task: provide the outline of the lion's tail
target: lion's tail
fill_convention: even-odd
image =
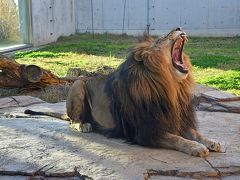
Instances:
[[[54,112],[48,112],[34,111],[27,109],[24,111],[24,114],[35,115],[43,115],[53,117],[67,121],[70,121],[70,118],[65,114],[58,113]]]

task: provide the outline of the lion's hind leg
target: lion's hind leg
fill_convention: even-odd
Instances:
[[[196,141],[206,146],[209,150],[217,152],[222,152],[224,148],[221,147],[220,143],[215,141],[215,140],[210,139],[202,135],[198,132],[196,132],[198,131],[191,128],[189,129],[183,133],[183,137],[187,138],[188,139]]]
[[[160,139],[159,143],[160,147],[168,148],[177,150],[194,156],[205,157],[209,155],[209,151],[207,148],[207,147],[200,143],[186,139],[180,136],[169,133],[167,133]]]

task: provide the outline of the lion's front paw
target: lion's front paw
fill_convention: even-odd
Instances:
[[[91,132],[92,131],[92,127],[90,123],[83,123],[85,124],[79,123],[72,123],[68,126],[71,128],[78,131],[85,133]]]
[[[199,143],[191,149],[191,155],[201,157],[207,157],[209,155],[209,151],[207,147]]]
[[[220,143],[212,141],[210,144],[209,142],[208,149],[212,151],[219,152],[221,151],[221,147]]]

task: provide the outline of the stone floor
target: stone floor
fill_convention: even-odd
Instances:
[[[230,113],[199,111],[197,112],[200,132],[211,138],[219,141],[226,145],[226,152],[220,153],[211,152],[209,156],[205,159],[191,156],[180,152],[166,149],[156,149],[132,145],[118,139],[109,139],[98,134],[92,133],[82,133],[76,132],[68,128],[68,122],[53,118],[41,116],[33,117],[26,117],[21,113],[26,109],[48,111],[65,112],[65,102],[53,104],[46,103],[39,99],[28,96],[15,96],[0,99],[0,179],[10,179],[19,180],[26,179],[27,175],[40,169],[47,174],[53,174],[67,172],[73,172],[74,168],[82,175],[87,175],[85,176],[66,177],[62,179],[112,179],[116,180],[127,179],[133,180],[142,179],[162,179],[209,179],[240,179],[240,114],[236,113]],[[220,93],[211,89],[202,91],[216,97]],[[6,176],[8,172],[13,173],[21,173],[26,176]],[[4,112],[10,112],[16,117],[10,118],[4,117]],[[219,95],[223,98],[226,94],[224,93]],[[38,175],[35,179],[42,179]],[[60,179],[51,177],[46,179]],[[240,106],[240,102],[236,103]],[[223,177],[216,177],[221,175]]]

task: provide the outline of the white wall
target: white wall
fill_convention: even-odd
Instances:
[[[87,32],[102,33],[106,32],[119,34],[124,33],[135,35],[141,34],[147,29],[147,25],[149,24],[150,34],[155,35],[167,33],[171,29],[180,25],[188,34],[196,36],[231,36],[240,35],[240,0],[92,0],[92,7],[91,4],[91,0],[29,0],[31,5],[31,13],[32,35],[31,40],[34,46],[37,46],[56,41],[59,36],[67,36],[76,32]]]
[[[32,0],[31,3],[31,11],[32,17],[31,15],[32,33],[32,42],[34,46],[37,46],[45,44],[56,41],[60,36],[67,36],[76,32],[75,19],[75,0]]]
[[[77,32],[90,32],[94,31],[96,33],[108,32],[113,33],[124,33],[136,35],[143,32],[147,27],[148,22],[150,26],[150,33],[153,34],[165,33],[175,27],[180,26],[190,34],[196,36],[231,36],[240,35],[240,0],[92,0],[94,6],[91,6],[91,0],[76,0],[76,26]],[[125,15],[124,12],[124,4],[126,1],[125,8]]]

